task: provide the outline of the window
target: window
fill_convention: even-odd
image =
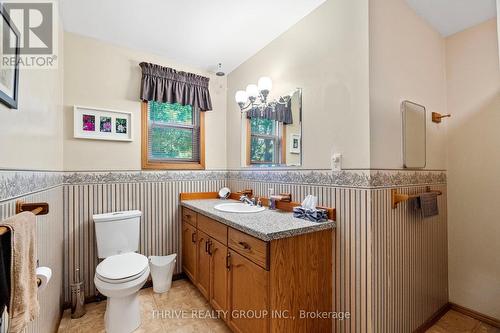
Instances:
[[[195,110],[192,106],[188,105],[165,103],[150,101],[148,102],[143,102],[142,119],[143,126],[142,145],[142,167],[145,169],[204,169],[204,113]]]
[[[248,120],[247,141],[247,164],[280,164],[285,163],[284,159],[283,150],[285,146],[284,137],[285,139],[285,126],[277,121],[263,118],[252,118]]]

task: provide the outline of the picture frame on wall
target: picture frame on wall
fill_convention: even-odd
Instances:
[[[291,134],[290,137],[290,148],[289,146],[290,153],[295,154],[300,154],[301,152],[301,135],[299,134]]]
[[[20,42],[20,34],[2,5],[0,4],[1,25],[0,30],[0,102],[12,109],[18,109],[19,74]],[[5,54],[4,51],[10,48],[4,48],[4,43],[12,43],[15,42],[15,54]],[[4,65],[4,58],[9,65]],[[11,41],[13,37],[15,41]]]
[[[133,121],[132,112],[120,111],[100,108],[80,106],[75,105],[73,109],[74,117],[74,138],[85,139],[120,141],[133,141],[132,131],[133,125]]]

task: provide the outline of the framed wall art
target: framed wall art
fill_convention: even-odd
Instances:
[[[1,23],[0,28],[0,102],[12,109],[18,109],[19,71],[20,43],[20,35],[18,31],[8,15],[2,5],[0,4]],[[4,47],[4,43],[8,43],[16,46]]]
[[[106,140],[119,141],[133,141],[132,132],[132,122],[133,120],[131,112],[120,111],[91,107],[79,106],[75,105],[73,110],[74,114],[74,137],[84,139]]]

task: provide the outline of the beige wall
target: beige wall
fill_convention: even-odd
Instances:
[[[449,186],[449,255],[450,301],[500,319],[500,225],[499,221],[500,209],[498,202],[500,195],[500,74],[498,55],[496,20],[492,20],[454,35],[446,39],[447,59],[448,109],[454,115],[449,124]]]
[[[298,87],[303,88],[303,168],[330,168],[330,159],[332,152],[340,152],[344,154],[343,164],[344,168],[365,168],[369,166],[368,47],[368,1],[328,0],[327,1],[228,75],[227,115],[227,152],[229,168],[239,168],[241,164],[241,121],[239,109],[234,100],[234,95],[237,90],[245,88],[247,84],[256,82],[260,76],[270,76],[273,81],[273,90],[290,91]]]
[[[162,57],[116,46],[93,39],[65,32],[65,59],[64,124],[64,170],[141,170],[140,155],[141,151],[140,128],[140,106],[139,97],[141,73],[138,64],[143,61],[150,62],[210,77],[210,90],[214,111],[206,113],[206,169],[224,168],[226,164],[226,129],[225,125],[226,111],[226,78],[181,65]],[[133,112],[134,121],[133,128],[134,142],[97,141],[73,138],[73,105],[80,105],[120,110]]]
[[[370,0],[370,114],[371,168],[403,168],[402,147],[402,132],[400,104],[404,100],[409,100],[425,106],[427,111],[427,169],[446,169],[446,129],[448,121],[444,120],[441,124],[431,123],[431,112],[446,113],[445,41],[438,32],[434,30],[402,0]]]
[[[61,29],[57,40],[59,47],[58,57],[59,61],[57,69],[21,69],[19,75],[18,110],[11,109],[0,103],[0,169],[58,170],[62,170],[63,161],[62,150],[62,133],[63,69],[63,34]]]

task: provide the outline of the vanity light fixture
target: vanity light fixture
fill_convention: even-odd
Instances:
[[[241,113],[255,108],[262,110],[264,110],[270,107],[273,111],[276,104],[287,104],[289,96],[285,96],[281,97],[276,101],[268,102],[267,99],[272,88],[272,82],[271,78],[267,77],[260,77],[257,84],[251,84],[247,85],[246,90],[240,90],[236,92],[235,97],[235,102],[239,105]]]

